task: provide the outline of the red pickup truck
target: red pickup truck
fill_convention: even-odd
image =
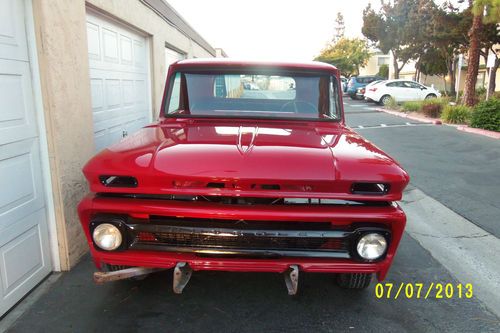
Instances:
[[[350,288],[367,288],[374,272],[379,280],[385,279],[403,233],[406,221],[405,214],[397,204],[410,177],[396,161],[345,125],[339,71],[333,66],[319,62],[301,63],[247,62],[223,59],[196,59],[180,61],[170,66],[161,111],[158,121],[102,151],[89,161],[83,170],[92,192],[83,199],[78,208],[80,219],[96,266],[101,271],[93,274],[97,283],[143,275],[157,270],[174,268],[174,292],[181,293],[193,271],[208,270],[284,273],[289,294],[297,293],[299,272],[333,273],[339,286]]]

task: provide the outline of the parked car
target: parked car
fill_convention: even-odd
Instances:
[[[346,92],[347,91],[347,87],[348,79],[346,77],[342,76],[340,77],[342,86],[342,92]]]
[[[379,83],[383,81],[384,80],[377,80],[370,83],[364,87],[358,88],[356,94],[356,98],[359,99],[365,99],[365,91],[370,87]]]
[[[363,88],[364,87],[368,84],[374,81],[381,80],[383,80],[383,78],[376,76],[354,76],[350,78],[350,79],[347,86],[347,93],[353,100],[358,99],[359,99],[356,94],[357,94],[359,88]]]
[[[345,125],[338,71],[334,66],[322,63],[270,63],[233,61],[225,59],[181,60],[170,66],[159,120],[102,151],[90,160],[82,169],[92,192],[79,203],[78,213],[94,261],[99,271],[94,274],[95,281],[100,283],[143,275],[159,270],[173,268],[173,290],[180,294],[194,271],[207,270],[283,273],[289,295],[297,292],[299,272],[318,272],[334,274],[339,285],[346,288],[359,289],[369,286],[373,273],[380,281],[386,277],[401,239],[406,221],[405,214],[397,204],[410,177],[395,160]],[[268,90],[246,96],[241,94],[241,84],[247,76],[258,76],[265,82],[270,82]],[[215,84],[225,85],[222,94],[216,94]],[[280,82],[294,82],[295,91]]]
[[[432,87],[428,87],[414,81],[400,79],[395,80],[388,80],[370,87],[365,91],[365,97],[380,104],[385,105],[393,98],[396,102],[415,101],[438,97],[442,96],[440,92]]]

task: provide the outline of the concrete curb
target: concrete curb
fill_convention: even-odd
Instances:
[[[491,131],[482,129],[474,128],[470,127],[466,125],[460,125],[462,126],[457,126],[457,130],[463,131],[465,132],[472,133],[489,137],[496,139],[500,139],[500,133],[498,132]]]
[[[442,121],[439,119],[434,118],[422,117],[406,114],[408,113],[394,111],[386,110],[382,108],[377,108],[376,110],[380,112],[384,112],[393,115],[400,117],[418,121],[426,123],[429,123],[437,125],[441,125]]]
[[[500,240],[495,236],[469,221],[418,189],[410,189],[404,192],[404,198],[400,203],[408,218],[405,231],[423,247],[454,276],[462,284],[472,283],[474,296],[484,303],[493,313],[500,317],[500,281],[498,277],[500,273],[500,262],[497,257],[500,250]]]
[[[383,112],[400,117],[414,120],[426,123],[431,123],[437,125],[441,125],[444,123],[439,119],[435,118],[421,117],[407,114],[403,112],[392,111],[381,108],[376,108],[376,111]],[[448,126],[455,127],[457,130],[480,135],[488,137],[495,139],[500,139],[500,132],[491,131],[477,128],[473,128],[466,125],[444,124]]]

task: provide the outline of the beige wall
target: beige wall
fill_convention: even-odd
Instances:
[[[378,73],[380,66],[378,65],[378,61],[379,57],[388,57],[388,55],[378,54],[380,53],[374,53],[370,58],[367,63],[364,67],[360,68],[360,75],[375,75]],[[390,62],[386,65],[390,66]]]
[[[166,42],[185,52],[190,57],[211,57],[210,53],[168,23],[139,0],[91,0],[87,2],[83,0],[33,0],[33,4],[43,103],[46,126],[54,203],[56,215],[57,235],[60,255],[61,269],[68,270],[89,250],[76,212],[77,204],[88,191],[87,183],[81,172],[81,168],[94,153],[93,134],[86,28],[86,11],[90,8],[102,14],[112,17],[141,31],[148,36],[150,41],[152,102],[153,118],[157,117],[163,93],[165,74],[165,46]]]
[[[83,234],[76,213],[76,204],[88,190],[80,168],[93,153],[94,149],[92,140],[93,130],[89,85],[84,83],[89,82],[85,18],[85,6],[83,1],[72,1],[58,0],[52,1],[34,0],[33,5],[40,71],[43,104],[46,127],[57,228],[57,232],[61,265],[61,269],[65,270],[74,265],[85,251]]]

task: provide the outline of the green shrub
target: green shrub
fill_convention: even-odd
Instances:
[[[476,95],[485,95],[486,93],[486,88],[482,87],[480,87],[475,90]]]
[[[481,102],[475,106],[472,114],[471,121],[471,127],[480,128],[500,132],[500,99],[492,98],[487,101]]]
[[[471,115],[471,109],[465,106],[458,105],[454,106],[450,105],[445,106],[441,115],[441,119],[447,123],[458,124],[465,124],[469,122]]]
[[[423,102],[415,101],[409,101],[404,103],[403,103],[402,107],[404,111],[409,112],[415,112],[419,111],[422,107],[423,106]]]
[[[391,110],[400,111],[400,108],[395,99],[391,97],[389,101],[385,106],[384,104],[384,108]]]
[[[389,70],[389,66],[386,64],[382,64],[379,68],[379,70],[377,74],[379,76],[386,79],[388,78]]]

